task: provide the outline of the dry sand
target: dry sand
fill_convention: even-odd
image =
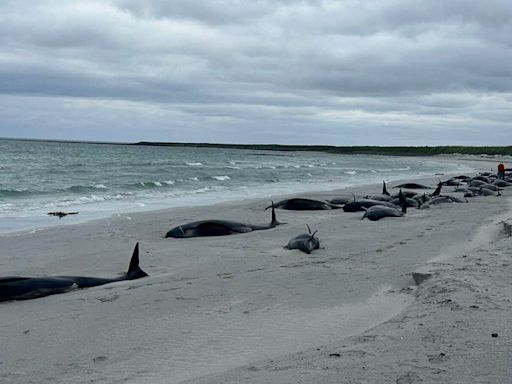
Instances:
[[[135,242],[141,241],[141,266],[151,277],[36,299],[0,303],[0,383],[9,383],[369,383],[512,383],[511,266],[512,239],[503,232],[500,221],[510,217],[512,191],[504,191],[504,197],[478,197],[465,204],[452,204],[425,210],[411,209],[404,218],[388,218],[378,222],[360,221],[362,213],[346,213],[340,210],[300,212],[278,210],[278,220],[288,223],[269,230],[216,238],[166,239],[162,237],[169,228],[191,221],[210,218],[227,219],[262,224],[269,222],[271,212],[262,210],[270,202],[262,199],[203,207],[119,215],[104,220],[0,236],[0,269],[3,275],[76,275],[109,276],[125,271]],[[290,238],[305,231],[306,224],[318,232],[322,248],[309,255],[283,248]],[[415,270],[433,275],[417,287],[411,276]],[[380,185],[350,189],[358,193],[380,193]],[[316,198],[335,197],[348,191],[307,194]]]

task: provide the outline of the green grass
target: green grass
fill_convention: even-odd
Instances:
[[[370,146],[316,146],[294,145],[258,144],[214,144],[206,143],[141,142],[132,144],[134,145],[163,146],[186,147],[228,148],[235,149],[269,150],[278,151],[315,151],[340,154],[367,154],[397,156],[432,156],[444,154],[491,155],[512,155],[512,146],[396,146],[392,147]]]

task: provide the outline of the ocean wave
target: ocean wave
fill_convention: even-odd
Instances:
[[[200,162],[186,162],[185,164],[189,166],[201,166],[204,164]]]
[[[371,170],[372,173],[383,172],[394,172],[407,171],[411,169],[410,165],[402,168],[395,168],[381,169]]]
[[[65,188],[63,191],[67,191],[75,193],[84,193],[96,191],[96,190],[107,189],[106,185],[100,184],[96,184],[91,186],[81,185],[74,185],[70,187]]]
[[[352,171],[346,171],[343,173],[350,175],[356,175],[357,173],[358,172],[354,170]]]
[[[142,181],[138,183],[132,185],[132,187],[140,188],[141,187],[145,189],[152,188],[158,188],[166,186],[170,186],[175,184],[176,183],[172,180],[169,180],[165,181]]]
[[[229,176],[225,175],[223,176],[212,176],[212,178],[219,181],[224,181],[232,179]]]
[[[27,190],[28,189],[0,189],[0,197],[15,197],[26,196],[31,195],[38,192],[36,192]]]

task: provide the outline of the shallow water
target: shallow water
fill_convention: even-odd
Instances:
[[[342,155],[313,152],[284,152],[231,149],[158,147],[105,144],[49,142],[2,139],[0,145],[0,233],[107,217],[113,213],[196,205],[280,194],[333,189],[351,186],[432,175],[437,173],[468,172],[472,170],[456,160],[374,156],[360,155]],[[48,211],[80,211],[79,215],[67,217],[63,220],[47,216]]]

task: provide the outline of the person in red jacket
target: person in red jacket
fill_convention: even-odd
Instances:
[[[505,175],[505,167],[503,163],[500,163],[498,166],[498,178],[500,179],[504,179]]]

